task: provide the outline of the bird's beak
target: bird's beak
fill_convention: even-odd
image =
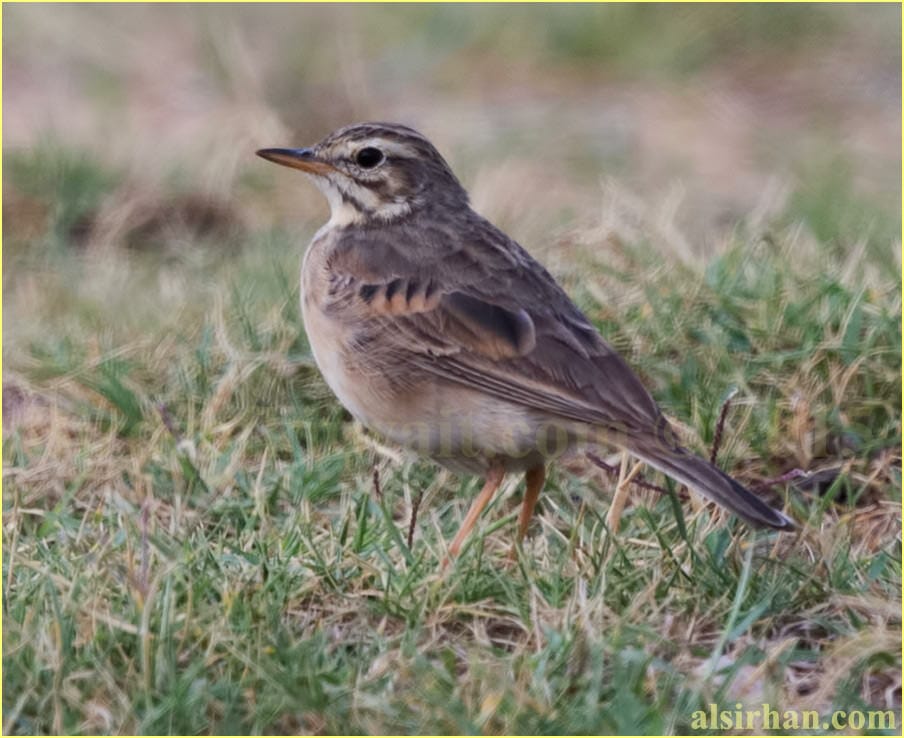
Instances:
[[[298,169],[311,174],[325,174],[334,171],[334,167],[316,156],[311,148],[290,149],[286,148],[269,148],[257,150],[256,155],[278,164]]]

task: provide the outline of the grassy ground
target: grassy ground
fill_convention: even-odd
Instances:
[[[529,9],[476,21],[463,10],[408,8],[398,14],[291,9],[293,24],[279,24],[276,8],[206,17],[200,9],[47,10],[5,6],[4,294],[3,579],[3,733],[687,733],[695,710],[711,704],[805,710],[891,710],[901,726],[901,422],[900,158],[879,145],[890,130],[899,141],[900,76],[893,94],[830,80],[883,79],[884,29],[901,27],[869,15],[850,35],[834,13],[780,16],[794,36],[773,33],[777,17],[752,9],[664,17],[651,10],[557,10],[541,34]],[[351,424],[313,367],[298,313],[297,271],[301,252],[326,210],[300,179],[250,157],[256,145],[304,143],[340,123],[381,113],[379,100],[405,72],[409,91],[391,102],[441,143],[480,208],[537,254],[642,376],[692,447],[708,451],[723,400],[735,388],[718,463],[752,487],[796,468],[810,475],[762,492],[802,524],[799,534],[755,534],[692,497],[634,490],[617,534],[605,528],[614,482],[579,458],[554,471],[524,549],[507,561],[521,490],[511,479],[448,574],[437,567],[479,483],[414,460]],[[54,116],[36,90],[54,88],[63,69],[72,76]],[[812,66],[800,37],[832,50]],[[784,64],[786,95],[761,82]],[[758,126],[747,113],[775,94]],[[845,58],[825,81],[822,61]],[[352,60],[332,77],[336,52]],[[290,37],[304,19],[303,44]],[[703,144],[687,133],[702,125]]]

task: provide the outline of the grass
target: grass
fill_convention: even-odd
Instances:
[[[342,67],[342,84],[380,96],[400,69],[411,76],[412,99],[441,100],[432,124],[479,206],[547,264],[602,332],[636,368],[690,446],[707,455],[725,398],[734,392],[717,461],[753,488],[796,468],[808,475],[761,491],[800,523],[799,534],[755,533],[671,485],[668,495],[633,489],[617,533],[605,526],[614,482],[580,457],[554,468],[524,547],[508,561],[522,487],[510,479],[447,574],[438,566],[479,484],[408,456],[351,423],[314,368],[299,315],[297,275],[301,251],[326,211],[297,178],[251,160],[247,128],[280,144],[269,105],[312,128],[369,107],[352,95],[324,101],[319,85],[335,83],[332,50],[310,40],[329,36],[337,21],[326,9],[312,10],[300,44],[270,8],[209,17],[200,9],[176,8],[188,42],[154,58],[177,89],[183,67],[213,79],[203,131],[180,118],[107,139],[95,128],[78,140],[86,116],[114,117],[132,104],[133,66],[117,73],[123,44],[182,38],[162,9],[83,11],[55,8],[98,45],[84,48],[25,7],[3,7],[9,36],[10,144],[4,151],[3,726],[4,734],[485,733],[718,733],[692,724],[695,709],[774,706],[778,710],[891,710],[896,726],[859,732],[898,734],[901,723],[901,355],[900,222],[899,161],[871,158],[825,122],[798,129],[760,118],[756,137],[735,130],[738,159],[704,161],[706,172],[777,167],[775,151],[790,161],[780,188],[745,191],[741,175],[723,178],[733,216],[712,219],[692,191],[682,208],[632,174],[654,160],[653,180],[702,164],[666,141],[599,142],[595,121],[585,130],[530,98],[519,110],[540,115],[536,128],[487,116],[457,135],[445,112],[471,103],[492,110],[468,69],[495,69],[482,83],[515,94],[498,69],[568,91],[561,104],[591,99],[608,75],[629,79],[630,93],[660,95],[656,130],[683,114],[673,103],[701,78],[808,59],[793,39],[834,38],[845,25],[827,11],[812,25],[799,7],[777,10],[801,34],[777,35],[765,8],[687,10],[672,18],[650,8],[557,9],[540,25],[536,8],[487,12],[482,24],[460,9],[407,7],[378,34],[382,10],[336,17],[351,29],[340,48],[377,59],[371,70]],[[55,53],[88,92],[65,113],[73,128],[16,140],[28,98],[14,82],[31,49],[48,50],[29,72],[52,86]],[[246,68],[231,19],[259,42]],[[878,28],[874,18],[867,34],[847,39],[850,65]],[[268,30],[285,63],[270,63],[260,29]],[[127,20],[134,11],[143,29],[163,24],[163,36],[137,34]],[[568,140],[564,148],[540,146],[539,133]],[[724,115],[719,126],[751,124],[745,117]],[[421,64],[434,46],[441,50],[435,68]],[[783,140],[777,148],[763,138],[774,129]],[[448,46],[449,23],[462,43]]]

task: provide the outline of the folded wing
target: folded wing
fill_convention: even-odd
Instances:
[[[488,223],[486,229],[464,244],[447,239],[448,246],[429,248],[429,240],[406,238],[404,233],[368,233],[366,243],[355,243],[352,235],[330,257],[329,273],[333,276],[328,307],[353,326],[357,341],[369,344],[371,361],[385,362],[384,371],[391,372],[398,366],[415,366],[426,372],[512,402],[573,421],[631,435],[655,433],[670,444],[676,443],[655,402],[626,363],[603,339],[542,266]]]

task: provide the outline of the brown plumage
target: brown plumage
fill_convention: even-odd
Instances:
[[[528,471],[530,484],[524,512],[529,519],[546,463],[576,444],[615,444],[756,525],[790,530],[794,524],[723,472],[681,447],[658,406],[623,359],[612,349],[551,276],[524,249],[469,207],[467,194],[442,157],[423,135],[401,125],[368,123],[340,129],[310,149],[267,149],[257,152],[264,158],[303,170],[331,202],[331,219],[316,235],[305,256],[302,272],[302,303],[305,325],[318,366],[342,403],[366,426],[455,470],[482,474],[488,479],[450,551],[453,556],[507,471]],[[520,536],[528,524],[522,518]]]

